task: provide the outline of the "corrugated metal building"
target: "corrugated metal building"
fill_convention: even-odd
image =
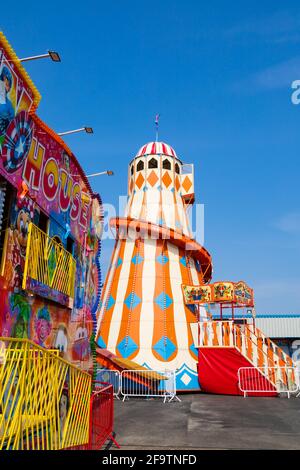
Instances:
[[[265,335],[271,338],[300,338],[300,315],[258,315],[256,319],[256,324],[259,329],[263,331]]]

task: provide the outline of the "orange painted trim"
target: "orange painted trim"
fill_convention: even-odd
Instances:
[[[169,306],[163,309],[153,301],[154,324],[153,328],[152,345],[152,354],[158,361],[167,363],[175,359],[178,353],[178,345],[175,327],[175,309],[174,300],[170,277],[170,258],[167,243],[159,239],[156,243],[155,259],[159,256],[166,256],[168,259],[167,263],[161,264],[155,261],[155,286],[153,299],[156,299],[162,292],[170,297],[173,301]],[[166,359],[153,348],[161,338],[167,338],[174,344],[175,348],[173,354]]]
[[[188,326],[187,331],[188,337],[189,353],[193,360],[198,361],[198,355],[194,353],[191,347],[194,343],[193,335],[192,334],[190,325],[196,321],[198,321],[198,312],[194,313],[189,309],[187,305],[183,301],[183,306],[185,314],[185,319]],[[180,262],[179,266],[181,274],[181,278],[183,283],[186,281],[191,282],[191,267],[187,264],[186,266]],[[180,259],[185,256],[184,250],[179,249],[179,257]]]
[[[128,280],[126,289],[122,304],[122,308],[121,319],[119,325],[119,331],[116,345],[116,356],[123,358],[117,347],[125,338],[131,338],[137,346],[137,349],[125,358],[132,360],[137,356],[141,348],[140,341],[140,328],[136,325],[140,325],[141,319],[142,302],[143,294],[142,290],[143,284],[144,250],[144,246],[143,242],[136,241],[130,259],[130,266]],[[133,298],[129,308],[125,302],[128,297],[136,294],[141,300],[137,306],[133,307],[132,304]],[[132,261],[136,256],[140,256],[143,260],[138,263],[133,263]],[[113,291],[118,293],[119,286],[117,283]],[[125,243],[123,240],[124,248],[125,251]]]
[[[103,306],[103,313],[101,321],[99,327],[96,341],[98,341],[100,336],[101,336],[103,340],[106,345],[108,344],[109,334],[112,324],[112,318],[113,314],[116,304],[116,295],[114,296],[115,303],[107,310],[107,303],[105,304]],[[122,264],[119,266],[114,268],[115,270],[110,289],[110,295],[113,292],[117,293],[120,276],[121,272]],[[125,242],[116,242],[121,244],[120,249],[118,255],[123,261],[124,259]],[[114,259],[117,248],[117,244],[111,257]],[[103,288],[103,292],[107,292]],[[107,302],[110,300],[108,296]],[[108,276],[106,278],[108,281]],[[104,300],[104,297],[101,299]]]
[[[203,273],[204,282],[207,283],[211,280],[212,274],[212,260],[211,256],[207,250],[194,240],[187,236],[173,229],[155,224],[130,218],[122,218],[118,217],[110,219],[110,226],[117,229],[119,239],[120,238],[127,238],[129,228],[136,231],[137,235],[137,238],[146,238],[150,235],[152,235],[154,239],[164,239],[167,241],[172,243],[178,247],[188,251],[190,256],[200,262]],[[122,233],[120,233],[120,229],[122,229]]]

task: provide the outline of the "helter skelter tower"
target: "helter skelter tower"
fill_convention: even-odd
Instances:
[[[181,288],[182,284],[199,285],[210,281],[212,272],[211,258],[208,252],[192,238],[187,215],[187,207],[194,202],[194,178],[193,165],[185,165],[169,145],[161,142],[152,142],[143,146],[129,164],[128,179],[128,200],[125,216],[121,218],[111,219],[110,224],[116,231],[116,241],[103,291],[101,308],[98,314],[97,341],[99,346],[122,358],[130,359],[142,366],[155,370],[176,370],[177,390],[195,390],[199,388],[196,366],[197,360],[197,351],[194,345],[190,325],[197,321],[200,311],[202,317],[206,315],[205,307],[189,306],[185,305]]]

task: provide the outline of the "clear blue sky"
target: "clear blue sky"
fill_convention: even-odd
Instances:
[[[81,134],[68,137],[67,141],[88,173],[108,168],[115,170],[114,178],[100,177],[93,180],[94,190],[100,192],[104,202],[117,203],[118,195],[126,193],[127,164],[138,148],[154,138],[153,120],[156,113],[161,112],[161,138],[173,146],[184,161],[195,164],[197,201],[205,204],[205,246],[213,254],[215,279],[245,280],[255,288],[257,313],[300,313],[300,192],[299,169],[300,147],[300,107],[291,104],[291,82],[300,78],[300,1],[277,2],[264,0],[248,2],[181,0],[72,1],[27,2],[16,0],[13,6],[2,9],[1,27],[20,57],[57,49],[61,53],[62,64],[54,64],[49,61],[31,62],[26,67],[43,96],[38,115],[57,131],[88,125],[94,126],[95,135],[91,136]],[[103,265],[107,266],[112,246],[112,242],[104,242]]]

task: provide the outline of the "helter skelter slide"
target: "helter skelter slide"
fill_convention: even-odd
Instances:
[[[238,372],[241,367],[246,367],[244,374],[251,372],[251,378],[268,390],[268,396],[276,394],[280,386],[285,385],[287,372],[292,365],[292,360],[253,325],[245,321],[239,325],[234,317],[234,309],[242,306],[253,307],[253,292],[246,284],[225,282],[210,284],[212,275],[212,261],[209,252],[195,240],[189,225],[188,209],[194,202],[194,165],[184,163],[171,146],[161,142],[151,142],[141,147],[130,163],[128,171],[128,200],[124,217],[111,219],[110,224],[116,234],[115,245],[103,290],[97,325],[98,361],[101,367],[121,370],[132,368],[158,371],[171,370],[176,372],[176,391],[202,391],[214,393],[237,394],[243,393],[238,385]],[[209,313],[211,303],[220,307],[221,318],[210,320]],[[222,312],[228,305],[232,307],[233,317],[230,321],[223,321]],[[239,378],[244,382],[248,380],[246,376]]]

